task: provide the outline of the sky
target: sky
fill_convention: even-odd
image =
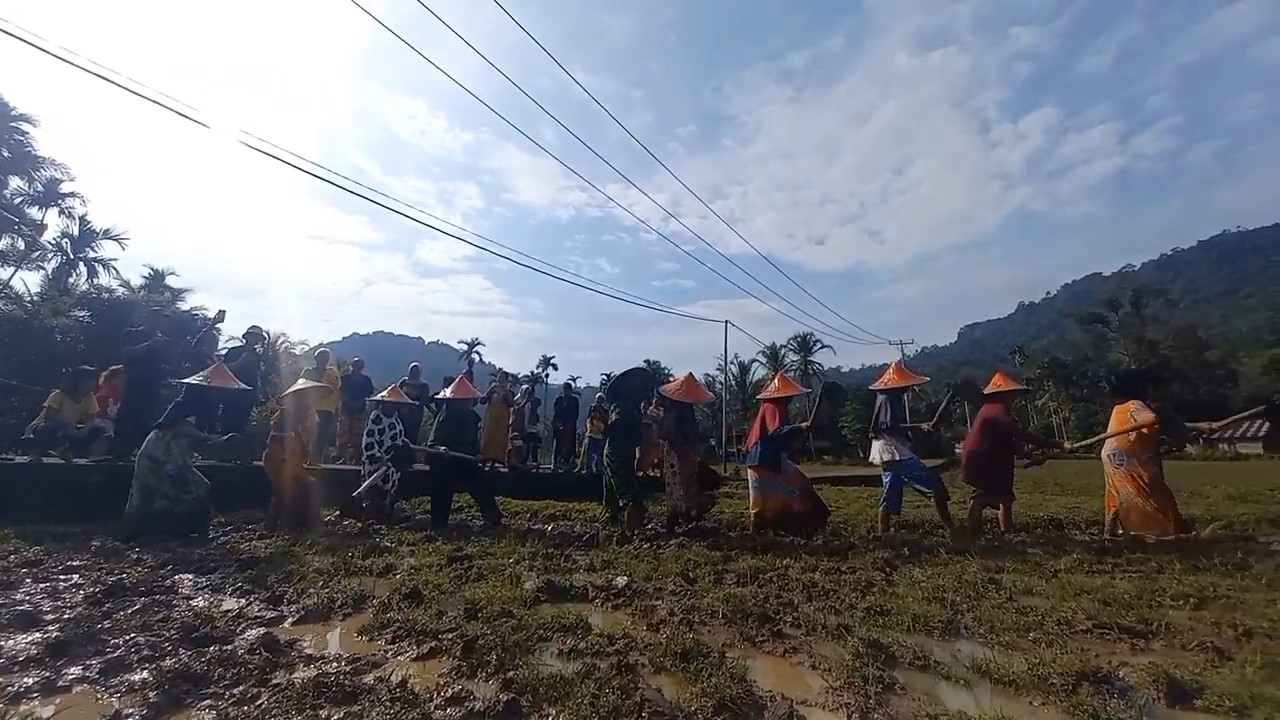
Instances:
[[[0,17],[195,106],[216,130],[203,130],[2,36],[0,94],[42,122],[36,137],[43,151],[72,167],[96,223],[121,227],[132,240],[118,263],[126,276],[147,264],[172,268],[202,306],[227,309],[229,330],[255,323],[315,344],[360,331],[385,330],[447,341],[481,336],[493,362],[527,370],[542,353],[556,354],[562,373],[592,377],[655,357],[679,371],[709,371],[724,345],[724,325],[676,318],[634,308],[531,273],[254,154],[235,143],[236,129],[252,132],[468,229],[586,276],[704,317],[731,320],[761,340],[782,340],[808,322],[836,347],[828,365],[886,361],[898,353],[891,346],[852,344],[779,300],[708,248],[716,248],[779,293],[835,328],[858,334],[782,277],[630,140],[489,0],[423,0],[672,215],[663,211],[543,114],[413,0],[367,0],[366,6],[484,100],[667,238],[654,234],[560,165],[381,28],[349,0],[233,0],[198,4],[143,0],[0,0]],[[1138,262],[1228,228],[1277,222],[1280,161],[1280,1],[841,0],[631,0],[604,4],[580,0],[504,0],[504,5],[699,195],[756,247],[842,316],[880,336],[943,345],[966,323],[1002,315],[1082,274]],[[731,329],[729,351],[753,355],[754,341]],[[743,292],[742,287],[792,316],[791,320]]]

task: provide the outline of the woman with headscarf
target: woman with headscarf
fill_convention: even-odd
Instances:
[[[1108,537],[1124,534],[1158,537],[1165,537],[1188,534],[1193,530],[1181,513],[1175,498],[1164,478],[1160,441],[1162,434],[1176,450],[1186,445],[1188,431],[1210,432],[1218,428],[1216,423],[1186,423],[1169,411],[1152,409],[1149,397],[1158,380],[1153,373],[1144,369],[1126,369],[1115,374],[1109,388],[1113,408],[1107,432],[1128,431],[1105,441],[1101,451],[1105,482],[1104,504],[1105,514],[1104,532]]]
[[[193,456],[195,446],[221,439],[200,431],[193,420],[209,405],[219,403],[223,397],[253,391],[221,363],[217,363],[203,371],[180,381],[185,387],[147,436],[137,454],[132,484],[124,514],[125,536],[131,539],[144,535],[166,537],[202,536],[207,534],[212,516],[209,481],[194,467]]]
[[[930,378],[915,374],[899,361],[893,361],[878,380],[868,387],[876,393],[871,429],[872,440],[869,461],[881,468],[882,492],[878,515],[878,526],[881,533],[889,532],[893,518],[901,514],[904,492],[908,487],[932,502],[944,526],[951,532],[955,527],[948,507],[949,495],[946,487],[938,473],[926,466],[915,453],[908,430],[906,393],[913,387],[929,382]]]
[[[511,410],[515,403],[515,396],[510,387],[508,373],[504,370],[499,370],[494,381],[478,402],[487,407],[483,421],[481,455],[486,460],[501,463],[507,463],[510,430]]]
[[[694,407],[714,401],[715,397],[691,372],[660,387],[658,391],[667,401],[659,433],[663,447],[663,469],[667,515],[666,524],[668,531],[674,531],[681,522],[697,522],[714,504],[714,497],[703,496],[697,481],[698,461],[696,450],[699,436]]]
[[[379,519],[387,520],[393,517],[397,489],[402,472],[412,467],[415,457],[401,420],[401,411],[412,403],[404,392],[395,384],[369,399],[372,409],[368,414],[362,440],[362,467],[365,483],[358,494],[366,510]],[[368,482],[377,476],[376,482]]]
[[[608,422],[609,410],[604,393],[598,393],[595,397],[593,404],[589,406],[584,434],[584,448],[579,467],[580,471],[591,473],[603,473],[603,453],[605,442],[605,428]]]
[[[660,436],[665,400],[660,397],[648,399],[641,407],[641,437],[637,457],[637,471],[642,474],[650,474],[661,469],[663,458],[663,451]]]
[[[418,444],[427,404],[431,399],[430,384],[422,379],[422,370],[419,363],[413,362],[408,366],[406,376],[399,381],[398,386],[410,402],[401,406],[399,412],[404,426],[406,438],[413,444]]]
[[[577,429],[580,412],[579,399],[572,383],[566,381],[562,386],[561,395],[554,400],[552,418],[553,453],[554,465],[557,471],[567,470],[573,466],[577,445]]]
[[[523,385],[515,402],[510,423],[510,433],[513,441],[518,440],[523,450],[514,455],[514,464],[518,466],[530,466],[536,469],[539,465],[540,458],[539,454],[541,437],[540,430],[540,400],[536,395],[532,385]]]
[[[492,526],[501,525],[502,518],[488,474],[482,471],[477,462],[466,457],[444,456],[428,455],[431,466],[431,522],[434,527],[442,528],[447,526],[451,513],[454,494],[459,489],[466,491],[477,505],[485,522]],[[460,376],[448,387],[435,396],[442,406],[429,438],[429,446],[443,448],[463,456],[474,455],[479,449],[478,437],[481,420],[474,407],[481,394],[464,376]]]
[[[777,530],[785,532],[808,533],[825,526],[830,513],[807,477],[791,459],[799,457],[805,430],[804,425],[791,425],[787,406],[791,398],[810,392],[780,371],[757,397],[762,403],[747,437],[750,527],[753,532]]]
[[[651,372],[643,367],[634,367],[614,377],[605,390],[606,401],[610,404],[609,418],[605,430],[604,467],[603,485],[604,521],[615,527],[621,524],[626,531],[631,532],[641,529],[644,521],[643,497],[636,466],[641,434],[641,403],[652,394],[656,382]]]
[[[315,416],[314,409],[316,400],[327,397],[334,392],[330,386],[300,377],[294,384],[281,393],[277,399],[280,409],[271,420],[270,433],[262,461],[271,485],[272,495],[268,516],[268,527],[305,531],[316,527],[320,521],[320,499],[318,483],[309,474],[306,468],[309,458],[309,443],[314,431]]]

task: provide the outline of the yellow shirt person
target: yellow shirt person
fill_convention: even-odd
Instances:
[[[87,394],[79,400],[75,400],[71,395],[59,389],[52,392],[44,402],[41,412],[32,423],[31,427],[48,422],[55,422],[64,424],[73,428],[88,425],[98,411],[99,407],[95,397],[91,392]]]

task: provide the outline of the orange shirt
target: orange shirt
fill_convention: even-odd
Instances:
[[[1142,401],[1133,400],[1114,406],[1107,431],[1114,431],[1134,424],[1156,420],[1157,424],[1141,430],[1107,440],[1101,451],[1106,486],[1104,499],[1107,515],[1118,514],[1120,527],[1124,532],[1163,537],[1189,532],[1189,527],[1180,512],[1172,492],[1164,480],[1162,459],[1159,446],[1160,428],[1156,413]]]

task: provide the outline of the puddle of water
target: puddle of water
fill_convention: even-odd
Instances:
[[[998,652],[978,642],[966,639],[950,640],[939,640],[923,636],[908,635],[901,638],[929,652],[940,664],[963,667],[976,660],[986,658],[995,658],[999,656]]]
[[[559,610],[564,610],[585,616],[588,622],[594,630],[601,631],[617,629],[631,624],[633,619],[625,612],[608,610],[588,603],[551,603],[537,606],[543,612],[555,612]]]
[[[975,680],[970,688],[954,683],[932,674],[899,668],[893,673],[910,694],[932,698],[948,710],[978,716],[993,716],[1006,717],[1015,720],[1070,720],[1069,716],[1049,707],[1037,707],[1026,700],[1001,690],[984,681]]]
[[[747,664],[751,678],[761,688],[784,696],[796,701],[816,702],[829,685],[819,674],[808,668],[784,658],[755,651],[730,650],[729,654],[743,659]]]
[[[115,705],[108,702],[92,690],[78,690],[73,692],[41,699],[18,706],[19,718],[25,714],[41,720],[99,720],[110,717],[116,709]]]
[[[452,661],[442,658],[420,661],[394,661],[390,664],[388,674],[393,681],[403,679],[425,690],[431,690],[437,687],[441,681],[443,674],[453,665]]]
[[[847,720],[846,716],[816,707],[805,705],[797,704],[793,706],[797,712],[807,720]]]
[[[308,639],[311,650],[335,654],[378,654],[383,652],[384,648],[381,644],[359,638],[356,634],[370,619],[368,614],[359,614],[337,623],[304,624],[275,628],[274,633],[283,638],[301,638]]]
[[[371,596],[376,598],[386,596],[391,588],[392,581],[387,578],[381,578],[369,576],[358,578],[359,586]]]
[[[683,679],[676,675],[668,673],[651,673],[644,676],[646,683],[658,690],[665,699],[670,702],[677,702],[688,694],[689,686]]]
[[[564,672],[571,672],[579,667],[582,663],[567,659],[560,654],[553,645],[547,644],[539,646],[534,656],[539,664],[548,669]]]

